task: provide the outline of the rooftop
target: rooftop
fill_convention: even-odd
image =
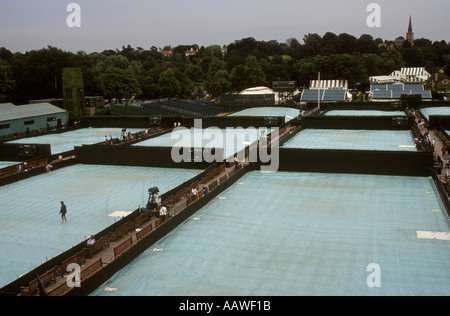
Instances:
[[[4,103],[0,105],[0,121],[9,121],[13,120],[52,114],[62,113],[66,113],[67,111],[53,105],[49,103],[43,103],[23,105],[18,106],[11,103]]]

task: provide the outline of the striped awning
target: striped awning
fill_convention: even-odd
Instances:
[[[310,89],[348,89],[348,81],[346,80],[311,80],[310,83]]]

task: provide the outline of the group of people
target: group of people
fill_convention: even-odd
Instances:
[[[126,141],[133,140],[135,139],[133,134],[129,131],[127,132],[123,132],[122,135],[122,140]]]
[[[162,203],[161,195],[158,193],[157,192],[154,196],[155,202],[156,203],[158,208],[159,208],[159,217],[162,217],[167,215],[167,209]]]
[[[192,191],[187,191],[186,195],[186,199],[194,198],[195,200],[199,197],[199,193],[197,188],[195,187],[190,190]],[[208,193],[208,189],[205,185],[202,190],[203,196],[204,198]]]
[[[30,168],[27,163],[28,162],[25,162],[21,163],[17,165],[16,164],[16,169],[17,173],[19,173],[23,171],[28,171]]]
[[[444,169],[446,170],[445,175],[448,177],[450,177],[450,146],[449,146],[445,144],[441,147],[442,158],[442,160],[438,154],[437,159],[439,161],[441,166],[442,166],[441,170]]]
[[[105,144],[113,145],[113,144],[118,142],[119,140],[118,138],[114,138],[110,135],[109,139],[105,134]]]
[[[67,224],[67,215],[66,217],[67,211],[67,207],[64,202],[65,201],[61,201],[61,206],[59,214],[61,215],[62,222],[63,224]],[[167,215],[167,209],[164,205],[158,204],[159,208],[159,217],[162,217]],[[91,235],[87,242],[87,245],[90,246],[95,244],[95,236],[93,235]],[[158,198],[161,203],[161,201],[160,196],[158,194]]]

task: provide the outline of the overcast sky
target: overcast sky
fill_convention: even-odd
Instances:
[[[51,45],[69,51],[101,52],[106,49],[114,49],[129,45],[143,48],[198,44],[205,47],[213,44],[226,45],[243,38],[251,37],[263,41],[276,40],[283,43],[290,38],[297,38],[302,44],[304,35],[311,33],[317,33],[322,36],[328,31],[337,34],[346,33],[359,37],[362,33],[389,40],[406,35],[409,18],[412,15],[414,33],[416,38],[450,41],[450,0],[444,0],[308,0],[178,0],[0,0],[0,45],[14,52],[19,51],[23,52]],[[81,6],[81,28],[69,28],[66,21],[71,12],[67,12],[67,6],[73,2]],[[373,2],[381,6],[381,27],[369,28],[366,22],[369,13],[366,7]]]

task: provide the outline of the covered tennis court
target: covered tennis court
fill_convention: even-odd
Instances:
[[[429,121],[431,116],[450,116],[450,107],[446,106],[437,106],[435,107],[431,106],[429,107],[425,107],[420,109],[421,114]]]
[[[332,129],[304,129],[287,142],[281,147],[286,148],[309,149],[332,149],[355,150],[397,151],[416,151],[414,141],[410,130],[354,130]]]
[[[20,163],[22,162],[12,161],[0,161],[0,169],[15,165]]]
[[[332,110],[328,111],[323,115],[328,116],[406,116],[406,113],[403,111],[392,111],[370,110],[345,110],[339,109],[341,110]]]
[[[271,132],[269,128],[227,128],[223,129],[210,127],[201,129],[197,128],[182,128],[170,133],[169,133],[137,143],[131,146],[158,147],[172,147],[195,148],[210,148],[223,149],[223,158],[226,159],[233,156],[240,151],[244,149],[252,143],[260,139],[262,133],[266,135]]]
[[[39,265],[80,243],[91,235],[99,232],[119,220],[123,214],[127,214],[146,204],[148,200],[148,188],[157,186],[162,194],[199,174],[202,170],[171,169],[165,168],[92,165],[78,164],[0,187],[0,229],[0,287],[14,281],[21,275],[27,273]],[[59,213],[61,205],[59,201],[64,201],[68,208],[67,223],[63,225]]]
[[[190,218],[120,271],[91,294],[97,296],[161,295],[166,296],[231,296],[364,295],[447,295],[450,291],[449,219],[432,179],[427,177],[381,176],[372,175],[282,172],[267,174],[254,171],[247,174]],[[375,286],[373,266],[378,267]]]
[[[285,123],[299,116],[301,110],[287,107],[256,107],[254,108],[248,108],[241,111],[236,112],[227,116],[249,116],[253,117],[257,116],[268,117],[285,117]]]
[[[122,132],[122,128],[96,128],[90,127],[62,133],[45,135],[27,138],[24,138],[8,142],[6,143],[31,144],[51,144],[51,151],[52,155],[62,153],[73,150],[75,146],[89,145],[99,143],[105,141],[105,135],[108,139],[111,137],[120,139]],[[127,132],[135,133],[140,131],[143,129],[127,129]]]

